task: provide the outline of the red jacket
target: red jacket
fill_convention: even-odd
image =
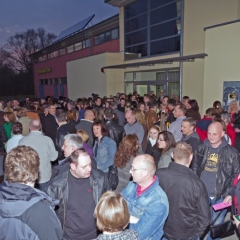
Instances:
[[[230,138],[231,140],[231,145],[234,146],[235,142],[236,134],[234,129],[232,125],[231,124],[230,122],[226,127],[226,132]]]

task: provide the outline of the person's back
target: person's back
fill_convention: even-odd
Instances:
[[[192,157],[192,147],[184,142],[178,142],[173,151],[173,157],[175,162],[170,163],[169,168],[159,169],[156,174],[159,179],[159,184],[167,195],[169,203],[169,214],[164,227],[164,237],[167,239],[177,240],[178,239],[196,239],[202,236],[210,221],[210,213],[208,195],[205,187],[203,183],[189,168]]]

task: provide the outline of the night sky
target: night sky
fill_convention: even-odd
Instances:
[[[4,45],[9,36],[13,35],[17,32],[21,32],[31,28],[38,29],[36,28],[42,27],[48,31],[54,33],[57,35],[62,31],[88,17],[93,14],[96,14],[91,23],[95,24],[118,13],[118,8],[105,3],[104,0],[0,0],[0,46]]]

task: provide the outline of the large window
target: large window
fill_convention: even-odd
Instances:
[[[94,37],[94,45],[98,45],[103,43],[106,42],[119,38],[118,28],[111,30],[100,34],[95,36]]]
[[[132,3],[126,6],[124,10],[125,22],[125,59],[132,59],[134,55],[136,58],[169,53],[176,52],[180,51],[181,20],[182,0],[137,0]]]

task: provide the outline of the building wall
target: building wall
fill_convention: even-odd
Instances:
[[[68,92],[69,99],[76,99],[79,97],[89,97],[93,93],[97,93],[101,96],[115,95],[117,91],[123,91],[123,84],[124,86],[123,78],[123,74],[121,70],[111,70],[107,72],[101,72],[101,68],[113,61],[117,64],[120,60],[123,54],[111,53],[104,53],[96,55],[87,57],[83,59],[74,60],[67,63]]]
[[[209,56],[205,60],[204,64],[203,101],[203,109],[205,110],[209,107],[211,107],[213,102],[217,100],[222,102],[223,94],[223,81],[240,81],[240,71],[239,62],[240,50],[239,46],[240,40],[240,22],[230,24],[206,30],[205,46],[205,50]]]
[[[239,0],[227,0],[229,1],[221,0],[185,0],[184,9],[184,22],[183,49],[183,55],[188,55],[201,53],[205,53],[209,55],[208,51],[205,51],[205,34],[204,29],[205,27],[237,19],[239,6]],[[183,63],[183,72],[182,77],[183,81],[182,88],[182,95],[188,95],[192,98],[194,98],[198,101],[202,114],[205,110],[203,101],[204,89],[203,83],[204,73],[204,62],[210,57],[206,57],[205,60],[197,60],[193,63]]]

